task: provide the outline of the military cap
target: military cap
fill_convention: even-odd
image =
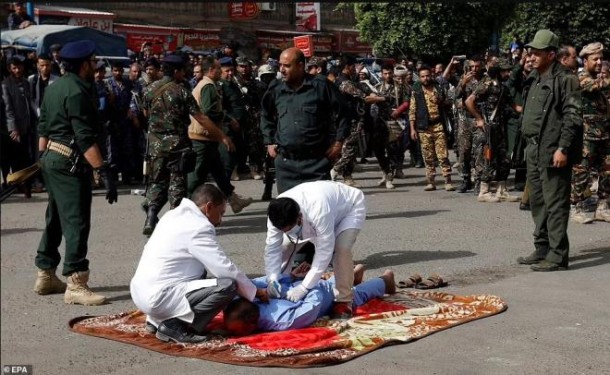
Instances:
[[[398,77],[399,77],[407,75],[408,71],[408,69],[403,65],[399,64],[395,66],[394,71],[394,75]]]
[[[506,58],[498,58],[496,65],[500,70],[508,70],[512,69],[512,65],[508,59]]]
[[[274,69],[271,65],[267,64],[263,64],[265,65],[261,65],[258,69],[258,77],[260,78],[262,75],[267,74],[271,74],[275,75],[276,73],[276,69]]]
[[[149,66],[152,66],[157,69],[160,69],[160,65],[159,61],[155,58],[154,57],[152,58],[147,59],[144,65],[144,69],[145,68]]]
[[[603,50],[603,44],[599,42],[595,42],[593,43],[587,44],[587,45],[583,47],[579,54],[579,57],[585,57],[589,55],[596,54],[601,54]]]
[[[51,52],[55,52],[61,50],[62,47],[61,44],[55,43],[57,44],[52,44],[49,48],[49,49]]]
[[[181,56],[175,55],[168,55],[164,57],[163,58],[162,62],[165,64],[174,65],[172,66],[180,67],[184,66],[185,63],[183,58]]]
[[[226,56],[219,59],[219,62],[221,66],[233,66],[233,59],[230,57]]]
[[[236,58],[236,64],[239,65],[249,65],[250,63],[246,57],[241,56]]]
[[[25,57],[20,55],[13,55],[8,61],[9,64],[16,65],[23,65],[25,60]]]
[[[59,53],[61,59],[68,60],[83,60],[88,58],[94,54],[96,46],[94,42],[90,40],[81,40],[79,41],[66,43],[61,49]]]
[[[551,31],[546,29],[542,29],[537,32],[534,37],[534,40],[526,45],[525,47],[532,48],[540,50],[550,48],[555,48],[555,49],[559,48],[559,37]]]
[[[321,67],[325,66],[327,63],[326,59],[325,59],[322,57],[313,56],[313,57],[309,59],[306,65],[308,68],[312,66]]]
[[[104,69],[105,71],[106,66],[105,62],[100,60],[100,61],[97,62],[95,69],[97,72],[97,70],[101,70]]]

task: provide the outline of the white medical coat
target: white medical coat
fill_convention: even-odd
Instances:
[[[237,283],[239,295],[251,301],[255,298],[256,287],[248,278],[226,255],[217,240],[214,227],[193,201],[183,198],[179,206],[167,212],[159,221],[143,252],[135,274],[130,283],[131,296],[137,307],[157,322],[172,318],[178,318],[192,324],[194,315],[185,296],[190,291],[217,285],[217,279],[200,279],[207,269],[208,277],[224,277],[234,279]]]
[[[278,196],[278,198],[285,197],[295,200],[299,206],[303,217],[302,242],[309,241],[315,245],[315,253],[311,268],[304,279],[302,284],[309,289],[313,288],[327,268],[333,257],[336,237],[346,229],[362,229],[366,216],[365,197],[361,190],[341,183],[329,181],[315,181],[300,184]],[[265,266],[266,276],[280,278],[280,274],[290,274],[291,268],[287,267],[298,248],[289,243],[287,238],[281,230],[274,227],[268,218],[267,223],[267,234],[265,252]]]

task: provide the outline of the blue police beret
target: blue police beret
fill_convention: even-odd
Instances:
[[[16,65],[23,65],[25,61],[25,57],[21,55],[14,55],[8,60],[9,64]]]
[[[94,54],[96,47],[95,43],[90,40],[80,40],[82,41],[70,42],[65,44],[61,49],[59,53],[60,59],[71,60],[83,60],[89,57]]]
[[[162,62],[166,64],[169,64],[178,66],[182,66],[185,64],[184,60],[181,56],[175,55],[168,55],[164,57],[163,58]]]
[[[106,67],[106,63],[103,61],[101,60],[97,62],[95,69],[96,71],[99,70],[104,69],[104,71]]]
[[[145,68],[149,66],[152,66],[157,69],[160,69],[160,64],[156,58],[152,57],[152,58],[147,59],[144,65],[144,69]]]
[[[221,66],[233,66],[233,60],[231,57],[225,56],[227,57],[223,57],[220,59],[219,60]]]

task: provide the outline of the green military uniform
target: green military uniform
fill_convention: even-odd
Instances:
[[[90,227],[92,195],[92,170],[81,156],[73,169],[75,157],[70,158],[48,148],[41,157],[42,173],[48,193],[45,229],[40,242],[35,262],[37,267],[42,270],[57,268],[61,258],[58,249],[62,239],[62,233],[66,240],[64,264],[62,274],[66,276],[79,271],[86,271],[90,268],[87,256]],[[60,144],[69,149],[72,142],[72,150],[80,156],[96,143],[99,131],[96,90],[92,82],[87,82],[74,73],[67,73],[48,87],[42,104],[39,125],[39,135],[54,143]]]
[[[142,107],[148,114],[149,132],[148,136],[149,148],[149,156],[151,160],[150,183],[143,206],[154,209],[157,214],[169,199],[170,208],[175,208],[186,194],[186,177],[184,172],[173,166],[177,161],[184,150],[191,148],[191,143],[188,137],[188,125],[190,121],[189,115],[200,113],[199,107],[191,93],[182,85],[176,82],[170,76],[165,76],[160,80],[153,83],[145,89]]]
[[[507,125],[507,145],[509,154],[511,154],[511,163],[513,168],[515,168],[515,186],[517,190],[523,190],[525,183],[525,161],[523,156],[525,144],[522,138],[521,129],[521,114],[511,107],[506,107]],[[518,106],[523,106],[523,83],[525,79],[523,66],[517,63],[513,68],[506,84],[509,90],[510,95],[514,104]]]
[[[295,90],[291,88],[284,82],[272,83],[262,99],[261,124],[265,145],[278,145],[279,156],[275,158],[275,163],[278,193],[281,193],[303,182],[319,180],[329,180],[331,163],[324,155],[333,142],[346,139],[350,131],[348,108],[338,89],[328,81],[306,74],[302,86]]]
[[[522,125],[523,135],[527,140],[526,155],[528,184],[531,186],[530,203],[533,220],[535,225],[534,236],[535,252],[528,257],[517,259],[521,264],[534,264],[531,269],[543,271],[552,271],[568,265],[569,243],[567,232],[570,208],[571,164],[579,160],[582,149],[582,106],[578,78],[557,62],[553,62],[546,72],[541,75],[536,71],[532,72],[525,84],[523,118]],[[553,167],[553,154],[560,149],[568,154],[568,165],[560,168]],[[547,30],[540,30],[532,43],[532,48],[543,49],[550,44],[533,44],[547,33],[552,34],[551,46],[558,47],[558,38]]]
[[[237,85],[233,80],[224,80],[220,79],[219,83],[222,93],[222,106],[226,116],[224,125],[227,129],[226,133],[235,145],[237,151],[230,153],[223,145],[220,149],[222,159],[226,174],[230,177],[234,168],[237,166],[240,153],[241,154],[247,155],[247,145],[244,140],[242,127],[248,122],[248,114],[246,110],[246,104],[241,91]],[[231,119],[235,119],[240,125],[240,131],[235,131],[229,125]]]

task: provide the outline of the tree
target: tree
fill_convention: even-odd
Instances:
[[[600,42],[606,46],[610,46],[610,7],[608,3],[585,2],[563,3],[530,2],[517,4],[512,13],[502,28],[502,37],[503,45],[508,45],[513,36],[517,36],[526,43],[532,40],[537,30],[542,29],[550,29],[559,36],[562,43],[572,44],[578,49],[591,42]]]
[[[388,2],[390,3],[357,3],[342,6],[353,6],[357,22],[356,26],[359,30],[362,38],[372,45],[379,55],[407,55],[427,59],[449,59],[450,55],[480,53],[490,45],[491,34],[499,28],[496,20],[501,13],[513,8],[513,4],[470,3]]]

